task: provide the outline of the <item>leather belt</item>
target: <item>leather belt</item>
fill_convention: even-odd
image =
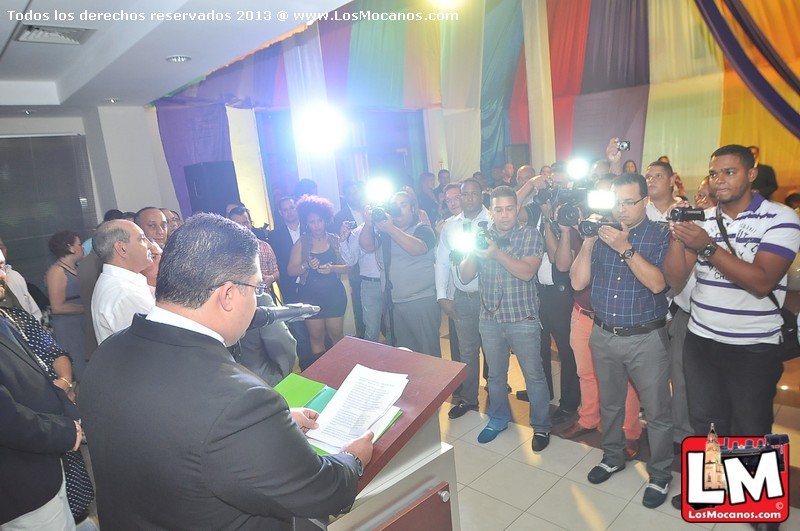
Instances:
[[[635,327],[628,327],[610,326],[602,322],[596,315],[593,320],[596,325],[616,336],[624,336],[622,337],[645,334],[661,328],[665,326],[666,322],[665,318],[654,320]]]
[[[375,278],[363,276],[359,276],[362,281],[375,282],[380,282],[380,278]]]
[[[581,305],[575,304],[574,307],[581,315],[587,316],[593,319],[594,319],[595,313],[594,311],[585,309],[580,306]]]

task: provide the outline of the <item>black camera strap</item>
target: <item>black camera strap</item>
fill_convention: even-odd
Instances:
[[[715,219],[721,235],[726,245],[734,256],[738,258],[742,259],[738,254],[731,244],[726,228],[722,220],[721,211],[718,207]],[[779,309],[781,309],[781,306],[778,302],[773,289],[773,291],[768,294],[768,297],[775,306]]]

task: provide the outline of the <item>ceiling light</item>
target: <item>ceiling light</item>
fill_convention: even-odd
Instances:
[[[104,101],[108,103],[115,104],[120,102],[123,101],[119,98],[109,97],[111,98],[105,98],[105,100]]]
[[[27,109],[17,111],[21,114],[25,114],[23,115],[29,116],[37,112],[35,110]]]
[[[187,55],[170,55],[165,58],[166,61],[174,63],[183,63],[191,60],[191,57]]]

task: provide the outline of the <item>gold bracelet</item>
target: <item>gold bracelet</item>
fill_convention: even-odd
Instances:
[[[59,377],[58,379],[64,381],[69,386],[68,389],[72,390],[74,386],[73,382],[70,382],[70,381],[63,377]]]

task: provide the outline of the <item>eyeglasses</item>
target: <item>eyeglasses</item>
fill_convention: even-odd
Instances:
[[[634,201],[635,200],[628,200],[618,201],[615,206],[618,208],[626,207],[624,208],[630,208],[636,205],[645,199],[647,197],[643,197],[638,200]]]
[[[254,293],[257,298],[263,295],[267,292],[268,286],[263,283],[257,285],[253,285],[248,283],[232,280],[228,280],[230,281],[225,281],[217,285],[207,288],[210,290],[214,290],[221,286],[226,282],[230,282],[235,285],[242,286],[250,287],[254,289]]]
[[[237,281],[231,281],[234,285],[245,286],[254,288],[254,292],[256,297],[260,297],[266,293],[268,286],[263,283],[256,285],[246,283]]]

